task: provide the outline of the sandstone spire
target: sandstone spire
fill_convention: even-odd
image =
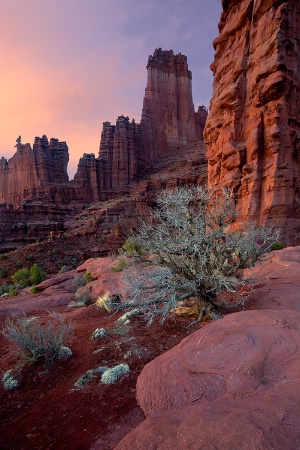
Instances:
[[[194,106],[192,96],[192,74],[188,69],[187,58],[180,53],[175,55],[173,51],[163,51],[160,47],[154,51],[154,54],[149,56],[147,67],[147,85],[145,91],[141,121],[141,126],[143,130],[145,138],[145,161],[150,162],[171,151],[175,151],[180,147],[187,145],[197,140]]]
[[[300,215],[300,60],[300,0],[223,0],[223,11],[219,25],[219,37],[213,42],[216,51],[214,61],[211,67],[214,74],[214,90],[205,131],[205,140],[208,146],[209,174],[209,184],[215,186],[230,186],[234,188],[238,197],[237,203],[240,223],[253,222],[259,224],[272,223],[280,227],[287,243],[300,243]]]

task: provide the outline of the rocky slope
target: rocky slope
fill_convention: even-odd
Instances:
[[[75,333],[69,344],[74,354],[73,358],[59,362],[49,367],[31,365],[22,369],[21,387],[11,391],[1,391],[0,402],[1,449],[57,448],[154,450],[200,448],[256,450],[260,448],[268,450],[295,450],[299,444],[299,362],[300,340],[299,320],[300,248],[294,247],[270,253],[267,259],[257,264],[253,271],[256,281],[256,287],[246,311],[230,314],[222,319],[205,325],[186,337],[191,330],[183,327],[191,320],[183,317],[167,321],[163,326],[158,322],[149,328],[138,317],[125,327],[116,326],[117,315],[111,316],[93,305],[75,309],[66,307],[73,300],[77,277],[88,271],[97,279],[86,286],[94,299],[108,291],[113,293],[122,289],[122,272],[110,272],[117,262],[114,257],[90,259],[73,271],[54,276],[41,283],[36,294],[23,292],[22,296],[0,300],[0,320],[12,314],[25,314],[44,317],[47,311],[55,309],[75,323]],[[104,364],[111,365],[127,362],[131,371],[112,385],[103,385],[97,375],[81,388],[75,388],[74,384],[86,371]],[[8,346],[4,336],[0,335],[0,367],[3,373],[19,362]],[[102,326],[110,333],[103,339],[91,339],[92,332]]]
[[[300,4],[298,0],[283,1],[273,0],[223,0],[223,11],[219,25],[219,35],[214,42],[216,53],[211,67],[214,75],[214,89],[210,111],[205,131],[205,139],[208,146],[209,182],[212,186],[231,186],[237,192],[238,220],[240,224],[252,222],[260,225],[269,222],[280,227],[285,243],[297,243],[300,239],[300,211],[299,207],[300,163],[299,157],[300,145],[300,14]]]
[[[173,448],[184,450],[192,448],[203,449],[280,450],[284,448],[291,450],[298,448],[300,440],[299,420],[300,414],[300,389],[298,381],[300,342],[300,309],[298,292],[299,286],[299,246],[272,253],[265,261],[255,265],[256,287],[252,299],[251,310],[231,314],[193,333],[172,349],[146,365],[137,381],[137,400],[147,419],[116,446],[117,450],[161,450]]]

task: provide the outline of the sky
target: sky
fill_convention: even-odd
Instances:
[[[119,115],[129,116],[139,122],[147,79],[146,64],[149,56],[158,47],[186,55],[193,78],[193,97],[195,109],[200,105],[208,106],[212,93],[213,78],[209,67],[214,57],[212,41],[218,34],[217,27],[221,12],[221,0],[0,0],[0,157],[10,158],[15,152],[16,139],[20,134],[23,142],[33,144],[35,136],[47,135],[49,140],[53,137],[68,143],[70,158],[68,170],[71,179],[76,171],[79,158],[85,153],[98,153],[103,121],[114,123]]]

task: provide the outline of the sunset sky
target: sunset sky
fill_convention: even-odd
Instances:
[[[22,143],[33,142],[35,136],[45,135],[67,142],[70,154],[69,173],[72,179],[79,159],[85,153],[98,153],[102,122],[107,121],[115,123],[117,116],[124,114],[139,122],[147,76],[146,65],[148,57],[158,47],[186,55],[193,75],[193,96],[195,108],[203,104],[208,106],[212,92],[212,77],[209,67],[214,55],[212,41],[218,34],[217,27],[221,11],[221,0],[0,0],[0,81],[1,85],[0,106],[0,155],[9,158],[16,152],[14,147],[17,136],[22,135]]]

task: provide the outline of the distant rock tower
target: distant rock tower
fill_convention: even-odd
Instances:
[[[209,184],[213,186],[232,186],[237,194],[238,220],[242,225],[250,222],[262,225],[268,222],[280,227],[286,243],[300,243],[300,4],[299,0],[223,0],[223,11],[219,25],[220,36],[213,41],[216,52],[214,61],[211,67],[214,74],[214,90],[204,136],[208,146],[209,176]]]
[[[164,51],[160,48],[155,50],[153,56],[149,56],[147,67],[147,85],[145,91],[141,121],[141,125],[145,139],[145,152],[144,157],[146,162],[151,162],[155,160],[160,156],[196,141],[197,137],[195,115],[192,94],[192,72],[188,70],[187,57],[181,54],[175,55],[173,51]]]

